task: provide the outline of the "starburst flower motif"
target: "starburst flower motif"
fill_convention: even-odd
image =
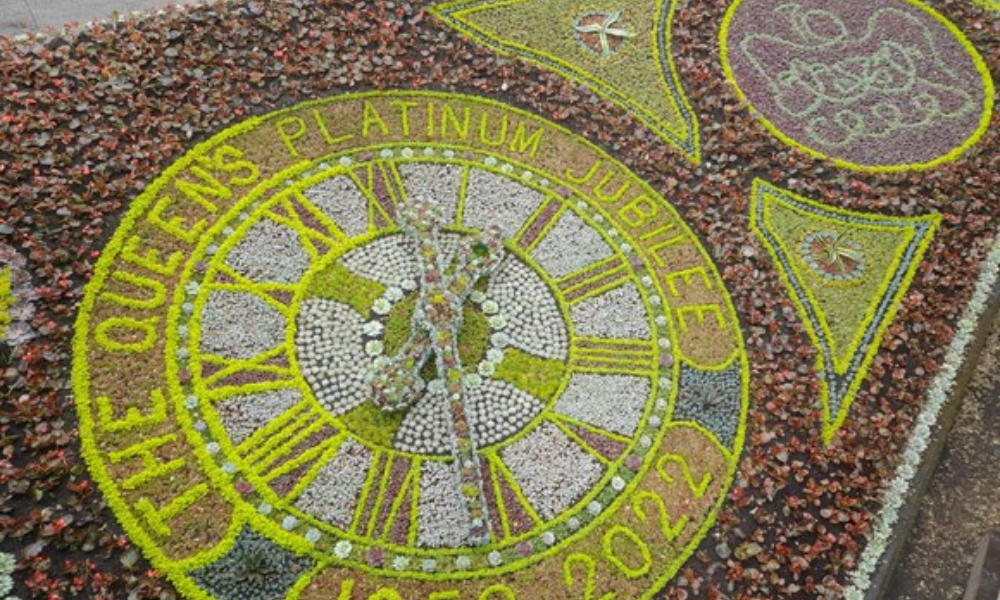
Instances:
[[[608,57],[614,55],[626,39],[636,37],[636,33],[630,31],[620,23],[620,11],[612,12],[593,12],[585,14],[578,18],[574,25],[574,30],[577,40],[589,50],[604,57]]]
[[[818,274],[827,279],[844,281],[856,279],[863,273],[865,266],[865,260],[861,246],[855,241],[847,237],[845,233],[839,233],[832,231],[821,231],[808,234],[803,238],[802,251],[804,259]]]

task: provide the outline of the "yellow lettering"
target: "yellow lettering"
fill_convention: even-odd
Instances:
[[[448,104],[442,104],[441,129],[441,138],[448,138],[449,124],[454,131],[456,138],[462,140],[467,139],[469,131],[471,114],[471,110],[468,106],[463,109],[463,118],[461,124],[453,108]]]
[[[174,179],[174,187],[188,199],[199,205],[210,213],[218,212],[218,207],[204,196],[206,195],[226,200],[231,199],[233,194],[229,188],[224,185],[208,172],[196,166],[191,166],[188,171],[197,177],[202,183],[196,183],[179,179]],[[199,157],[210,164],[209,160],[205,157]]]
[[[593,189],[594,197],[606,203],[613,203],[619,201],[632,184],[626,180],[613,194],[607,194],[604,189],[616,178],[616,172],[612,169],[608,169],[604,174],[600,181]],[[585,185],[594,179],[596,175],[604,165],[604,164],[599,158],[592,166],[586,174],[581,177],[574,176],[567,168],[566,175],[569,180],[580,185]]]
[[[477,600],[489,600],[502,598],[504,600],[517,600],[514,592],[508,586],[501,584],[494,584],[485,589],[479,596]]]
[[[403,600],[398,591],[393,588],[387,587],[382,587],[373,594],[368,597],[368,600]]]
[[[456,600],[460,598],[460,592],[457,590],[447,590],[445,591],[439,591],[433,592],[428,596],[427,600]]]
[[[136,406],[128,406],[125,417],[117,420],[114,415],[114,410],[109,398],[101,396],[96,398],[95,402],[98,414],[98,419],[103,431],[111,433],[131,429],[151,426],[165,421],[167,416],[165,396],[160,389],[153,389],[149,396],[152,403],[152,407],[148,414],[141,414]]]
[[[697,275],[701,278],[705,290],[712,290],[712,284],[707,272],[703,266],[696,267],[675,272],[664,276],[664,280],[668,287],[673,297],[678,297],[682,294],[678,291],[676,280],[681,279],[685,285],[692,286],[692,278]]]
[[[607,185],[614,180],[616,174],[613,170],[609,170],[602,178],[601,182],[593,189],[594,196],[599,200],[606,203],[613,203],[619,201],[632,184],[626,180],[613,194],[606,194],[604,190]]]
[[[658,214],[658,208],[655,202],[646,195],[640,195],[618,210],[618,217],[631,227],[639,227],[646,223],[648,219]]]
[[[508,118],[506,114],[502,116],[499,135],[493,139],[489,138],[487,128],[488,130],[489,114],[484,112],[480,117],[479,134],[479,140],[486,145],[496,147],[503,145],[506,140],[508,129]]]
[[[190,244],[196,242],[199,236],[206,226],[205,220],[200,220],[188,229],[181,227],[184,223],[182,217],[176,216],[164,221],[163,213],[173,202],[172,198],[168,196],[161,196],[156,202],[147,215],[147,220],[164,231],[171,234],[185,242]]]
[[[661,479],[666,483],[671,484],[675,481],[673,477],[667,473],[666,469],[667,463],[678,465],[686,482],[695,499],[700,499],[705,495],[712,480],[712,475],[710,471],[705,472],[701,480],[697,482],[684,455],[669,453],[662,456],[656,463],[656,469]]]
[[[672,542],[682,531],[690,519],[687,515],[683,515],[672,524],[664,500],[658,495],[649,491],[641,491],[634,496],[632,504],[633,511],[642,523],[646,523],[648,519],[643,505],[646,500],[651,500],[656,508],[659,515],[660,527],[661,532],[667,542]]]
[[[369,101],[365,101],[363,110],[362,127],[362,136],[366,138],[369,137],[371,126],[376,125],[384,136],[388,134],[388,128],[385,122],[375,107]]]
[[[636,579],[647,574],[652,566],[652,557],[648,545],[630,528],[620,525],[615,525],[606,532],[602,539],[605,557],[628,578]],[[638,550],[642,563],[636,567],[626,564],[620,557],[615,544],[616,538],[629,542]],[[618,547],[623,545],[619,542]]]
[[[659,235],[667,233],[675,228],[677,226],[673,223],[667,223],[667,224],[654,230],[641,235],[639,239],[643,241],[659,236]]]
[[[172,532],[166,522],[172,519],[208,494],[209,489],[207,484],[201,483],[189,489],[182,494],[176,497],[164,507],[157,509],[148,498],[142,498],[136,503],[135,508],[144,518],[154,532],[164,537],[170,536]]]
[[[575,176],[568,168],[565,172],[567,179],[574,183],[581,185],[584,185],[594,177],[603,163],[600,159],[597,159],[587,173],[581,177]]]
[[[523,154],[529,150],[528,156],[534,158],[539,150],[540,145],[545,130],[541,128],[537,129],[528,137],[524,123],[519,123],[514,133],[509,150]]]
[[[300,117],[291,116],[278,121],[275,125],[279,135],[290,154],[294,157],[299,157],[300,155],[292,142],[299,139],[305,135],[306,131],[306,122]],[[288,126],[295,126],[294,131],[288,129]]]
[[[346,579],[341,581],[341,587],[340,592],[338,595],[337,600],[350,600],[354,590],[355,582],[353,579]]]
[[[647,250],[653,257],[657,265],[661,267],[666,266],[669,261],[664,258],[660,251],[677,244],[684,242],[686,238],[681,234],[676,235],[676,236],[649,246]]]
[[[403,135],[408,137],[410,135],[409,118],[409,109],[418,106],[418,102],[406,101],[395,101],[390,102],[390,106],[394,107],[399,109],[399,115],[401,127],[402,127]]]
[[[111,317],[99,324],[95,329],[95,338],[98,344],[106,350],[114,352],[131,353],[138,353],[147,351],[153,348],[157,339],[157,333],[155,328],[158,318],[154,317],[143,320],[127,317]],[[120,341],[112,337],[112,331],[124,332],[126,341]],[[140,339],[136,340],[136,334],[142,335]]]
[[[330,133],[322,116],[318,109],[313,109],[312,113],[315,121],[328,146],[335,146],[351,139],[355,136],[351,134],[347,134],[337,137],[333,137]]]
[[[166,276],[172,276],[183,259],[183,255],[180,251],[172,253],[165,263],[160,262],[159,251],[156,249],[149,249],[144,256],[140,256],[137,252],[137,247],[142,240],[139,236],[133,236],[126,241],[123,247],[122,254],[122,258],[128,262],[145,268],[156,273]]]
[[[677,309],[678,318],[681,331],[686,334],[690,327],[686,317],[693,313],[697,324],[704,324],[706,314],[710,313],[714,315],[719,329],[725,331],[727,327],[721,310],[718,306],[714,305],[697,305],[684,307]]]
[[[164,304],[166,300],[166,286],[159,281],[136,275],[125,271],[119,270],[112,273],[111,278],[115,280],[148,290],[152,292],[152,298],[132,298],[111,292],[105,292],[101,295],[102,299],[122,306],[146,310],[152,310]]]
[[[575,585],[577,581],[573,573],[574,569],[574,565],[582,565],[584,574],[583,581],[583,591],[582,596],[583,600],[593,600],[595,592],[596,575],[597,571],[596,562],[590,555],[582,553],[574,553],[565,558],[563,565],[563,576],[564,582],[567,587],[572,589]],[[601,596],[600,600],[614,600],[614,593],[608,593]]]
[[[168,444],[176,442],[176,434],[167,434],[159,437],[146,439],[124,450],[109,453],[108,457],[112,463],[117,464],[128,459],[138,458],[143,466],[143,470],[124,480],[121,485],[123,489],[132,490],[157,478],[171,474],[184,466],[185,458],[177,458],[167,462],[162,462],[153,451]]]
[[[428,102],[427,107],[426,134],[428,138],[433,138],[435,133],[435,125],[434,121],[435,117],[435,106],[433,102]]]
[[[259,169],[253,162],[243,159],[244,155],[242,151],[234,147],[228,145],[224,145],[216,150],[213,156],[214,164],[214,169],[230,174],[236,173],[240,171],[247,171],[242,177],[232,176],[230,183],[233,185],[244,186],[253,184],[259,179]]]

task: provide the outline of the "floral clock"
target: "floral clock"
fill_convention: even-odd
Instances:
[[[663,198],[602,151],[550,122],[496,102],[460,95],[379,92],[336,97],[247,121],[194,148],[148,188],[127,216],[102,258],[79,318],[74,375],[87,461],[133,541],[192,598],[533,599],[544,584],[547,598],[648,598],[668,580],[704,538],[729,484],[742,446],[748,371],[739,324],[718,273],[700,243]],[[406,393],[388,394],[403,373]]]

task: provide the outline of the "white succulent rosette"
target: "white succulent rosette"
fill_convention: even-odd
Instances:
[[[36,297],[31,282],[30,276],[25,269],[26,261],[22,255],[8,245],[0,243],[0,342],[13,347],[22,346],[36,336],[31,326],[31,320],[35,313],[34,301]]]

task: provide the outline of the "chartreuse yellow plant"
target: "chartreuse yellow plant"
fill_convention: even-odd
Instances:
[[[128,535],[192,599],[285,598],[527,599],[544,583],[550,600],[614,595],[618,599],[649,599],[673,576],[706,535],[733,477],[745,435],[749,368],[738,321],[722,281],[704,249],[673,208],[629,170],[577,135],[523,111],[483,98],[430,92],[372,92],[333,97],[249,120],[197,146],[164,172],[135,202],[102,256],[81,308],[74,345],[74,381],[86,460]],[[427,340],[439,346],[402,367],[409,376],[405,401],[376,402],[393,361]],[[416,239],[400,229],[400,211],[431,205],[442,221]],[[464,282],[462,262],[484,256],[479,235],[496,230],[490,271]],[[583,20],[581,34],[603,52],[599,29],[616,25],[596,18]],[[448,320],[427,315],[445,300],[456,303]]]
[[[12,271],[9,266],[0,269],[0,339],[6,338],[6,332],[8,327],[12,321],[9,311],[15,302],[13,294],[11,277]]]
[[[674,63],[671,32],[678,5],[678,0],[644,0],[593,2],[573,0],[456,0],[434,5],[430,11],[448,24],[477,42],[503,53],[516,56],[557,72],[627,110],[659,136],[683,152],[694,163],[701,161],[697,117],[686,98]]]
[[[828,443],[845,421],[851,404],[879,347],[883,336],[912,280],[940,221],[940,214],[917,217],[890,217],[844,210],[818,203],[758,179],[753,184],[751,227],[768,250],[817,349],[816,364],[820,377],[824,421],[823,438]]]
[[[1000,11],[1000,1],[996,0],[973,0],[976,4],[987,10],[992,11]]]

